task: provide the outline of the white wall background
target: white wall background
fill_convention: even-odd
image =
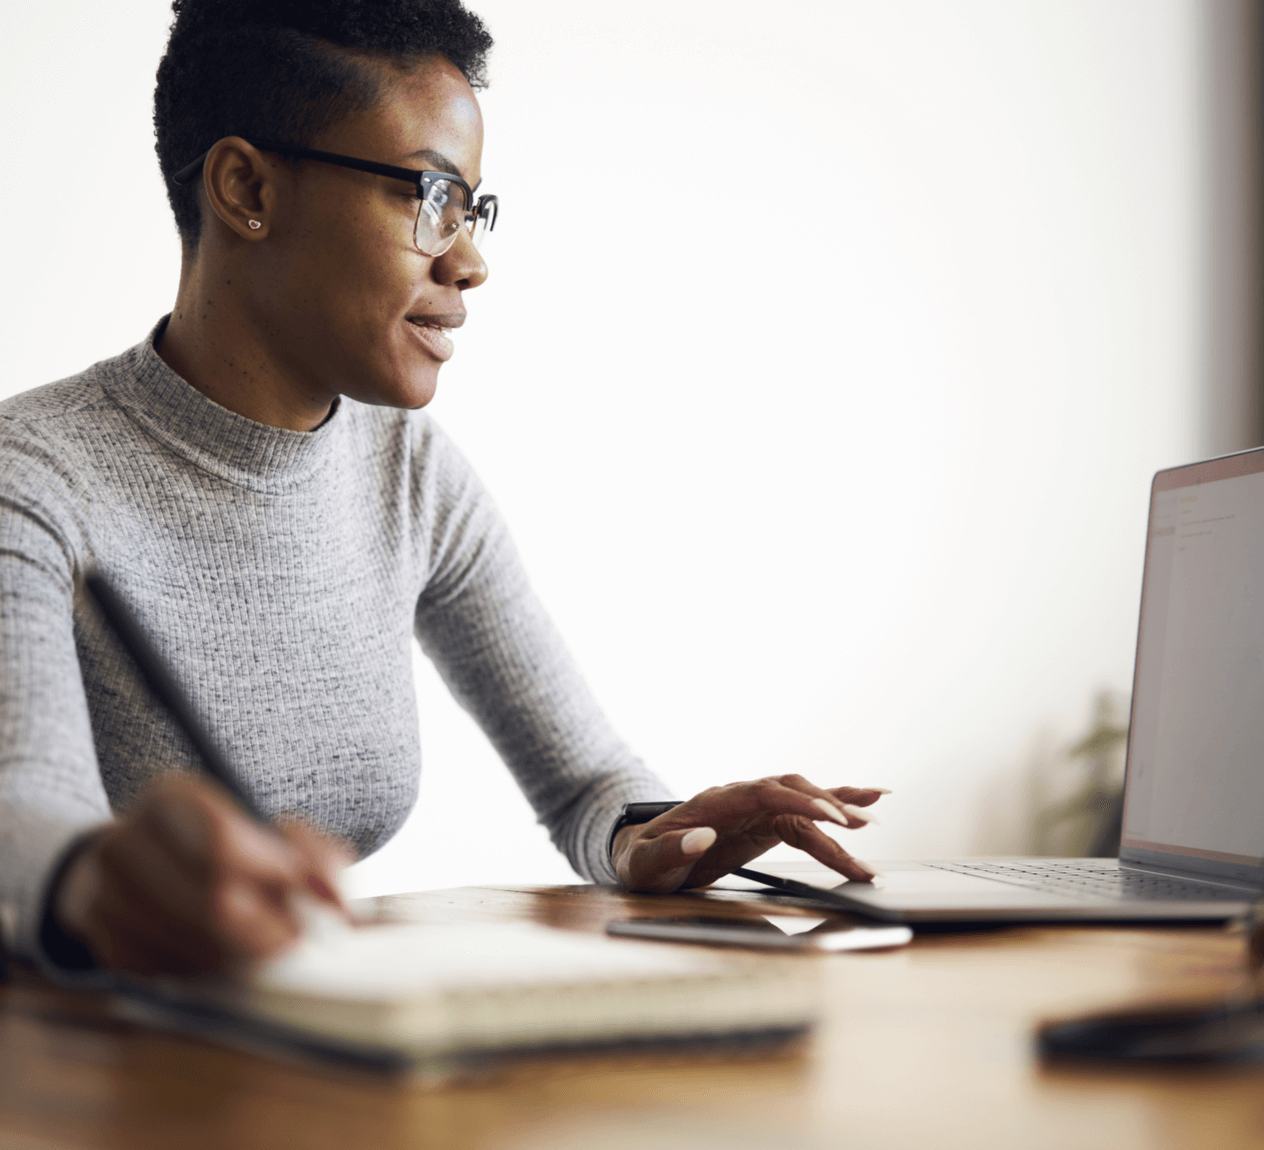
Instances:
[[[1149,479],[1154,469],[1199,455],[1204,276],[1200,6],[1192,0],[845,2],[746,3],[741,0],[477,0],[497,41],[486,95],[485,185],[503,198],[488,284],[478,291],[433,408],[496,492],[540,591],[619,728],[682,797],[708,784],[794,768],[821,782],[889,785],[882,824],[851,840],[865,858],[967,851],[1035,747],[1073,735],[1099,686],[1129,689]],[[65,375],[140,340],[173,299],[179,255],[150,144],[150,90],[168,19],[163,0],[68,0],[0,8],[3,116],[0,391],[7,394]],[[350,875],[356,893],[494,881],[565,881],[570,874],[479,733],[419,664],[425,763],[420,805],[400,837]]]

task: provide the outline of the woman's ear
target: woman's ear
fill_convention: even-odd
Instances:
[[[276,166],[269,158],[241,137],[227,137],[218,141],[208,152],[203,168],[203,190],[211,210],[230,230],[246,241],[255,242],[267,239],[276,205]]]

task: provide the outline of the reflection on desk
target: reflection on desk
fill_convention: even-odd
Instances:
[[[553,1056],[489,1067],[472,1078],[437,1086],[400,1086],[372,1076],[281,1063],[123,1024],[106,1016],[100,999],[55,988],[21,971],[0,989],[0,1147],[441,1147],[447,1150],[745,1148],[1079,1148],[1256,1147],[1264,1136],[1264,1072],[1043,1069],[1034,1057],[1031,1034],[1042,1018],[1133,1001],[1171,1002],[1224,993],[1239,981],[1242,941],[1215,927],[1135,928],[1062,926],[923,933],[905,950],[800,957],[818,968],[826,987],[826,1021],[811,1040],[778,1051]],[[387,920],[417,922],[533,922],[599,933],[609,919],[651,915],[821,915],[821,911],[724,892],[638,897],[602,887],[473,888],[371,899],[371,911]]]

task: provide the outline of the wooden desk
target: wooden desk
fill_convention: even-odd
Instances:
[[[878,1148],[1109,1148],[1113,1150],[1264,1146],[1264,1072],[1045,1070],[1030,1055],[1031,1027],[1044,1016],[1139,999],[1160,1000],[1221,993],[1237,979],[1242,941],[1211,928],[1120,928],[1096,926],[1019,928],[923,935],[904,951],[802,958],[824,967],[829,1012],[820,1032],[797,1049],[755,1054],[554,1056],[495,1068],[472,1080],[438,1086],[404,1085],[276,1062],[130,1027],[109,1019],[93,997],[59,990],[22,974],[0,989],[0,1147],[11,1150],[93,1147],[357,1148],[434,1147],[446,1150],[700,1150]],[[646,898],[589,886],[550,888],[470,888],[372,900],[384,917],[426,922],[531,920],[569,929],[598,931],[610,917],[659,913],[756,914],[759,908],[718,893]],[[780,900],[761,907],[772,913],[811,913]]]

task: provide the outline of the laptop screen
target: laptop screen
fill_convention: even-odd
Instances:
[[[1121,858],[1167,865],[1208,875],[1264,883],[1264,449],[1157,473],[1152,490],[1129,744]]]

